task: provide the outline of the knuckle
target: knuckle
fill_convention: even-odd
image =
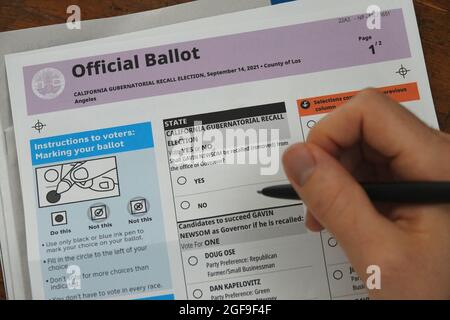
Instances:
[[[387,99],[385,95],[373,88],[368,88],[363,90],[358,94],[359,98],[365,102],[360,106],[363,108],[367,108],[374,104],[374,103],[379,104]]]
[[[360,90],[359,96],[365,97],[368,98],[372,98],[380,96],[380,94],[376,89],[372,88],[366,88],[361,91]]]
[[[383,103],[380,103],[384,97],[384,95],[373,88],[366,88],[359,92],[354,98],[353,103],[350,104],[350,108],[355,109],[359,109],[363,111],[374,110],[373,107],[375,103],[378,107],[383,105]]]

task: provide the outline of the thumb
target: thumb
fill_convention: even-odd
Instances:
[[[370,254],[371,248],[376,249],[379,245],[384,233],[394,230],[394,225],[377,211],[358,182],[345,170],[337,160],[314,144],[296,144],[289,148],[283,156],[284,169],[291,183],[306,205],[308,210],[321,225],[334,235],[352,262],[361,261]]]

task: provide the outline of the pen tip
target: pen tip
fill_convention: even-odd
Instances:
[[[262,190],[258,190],[257,192],[258,194],[262,194]]]

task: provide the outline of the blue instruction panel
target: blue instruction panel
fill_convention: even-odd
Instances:
[[[30,144],[36,183],[36,194],[38,202],[37,217],[41,259],[35,263],[40,263],[46,297],[50,299],[98,299],[128,296],[150,298],[169,297],[173,296],[160,198],[151,123],[147,122],[32,140]]]
[[[65,161],[116,153],[131,151],[153,147],[152,127],[150,122],[143,123],[89,131],[75,133],[46,138],[30,140],[30,143],[33,165],[39,165],[49,163]]]

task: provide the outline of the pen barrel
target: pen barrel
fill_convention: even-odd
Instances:
[[[367,183],[363,184],[363,188],[372,201],[377,201],[401,203],[450,203],[450,182],[407,182],[403,183],[399,183]]]

